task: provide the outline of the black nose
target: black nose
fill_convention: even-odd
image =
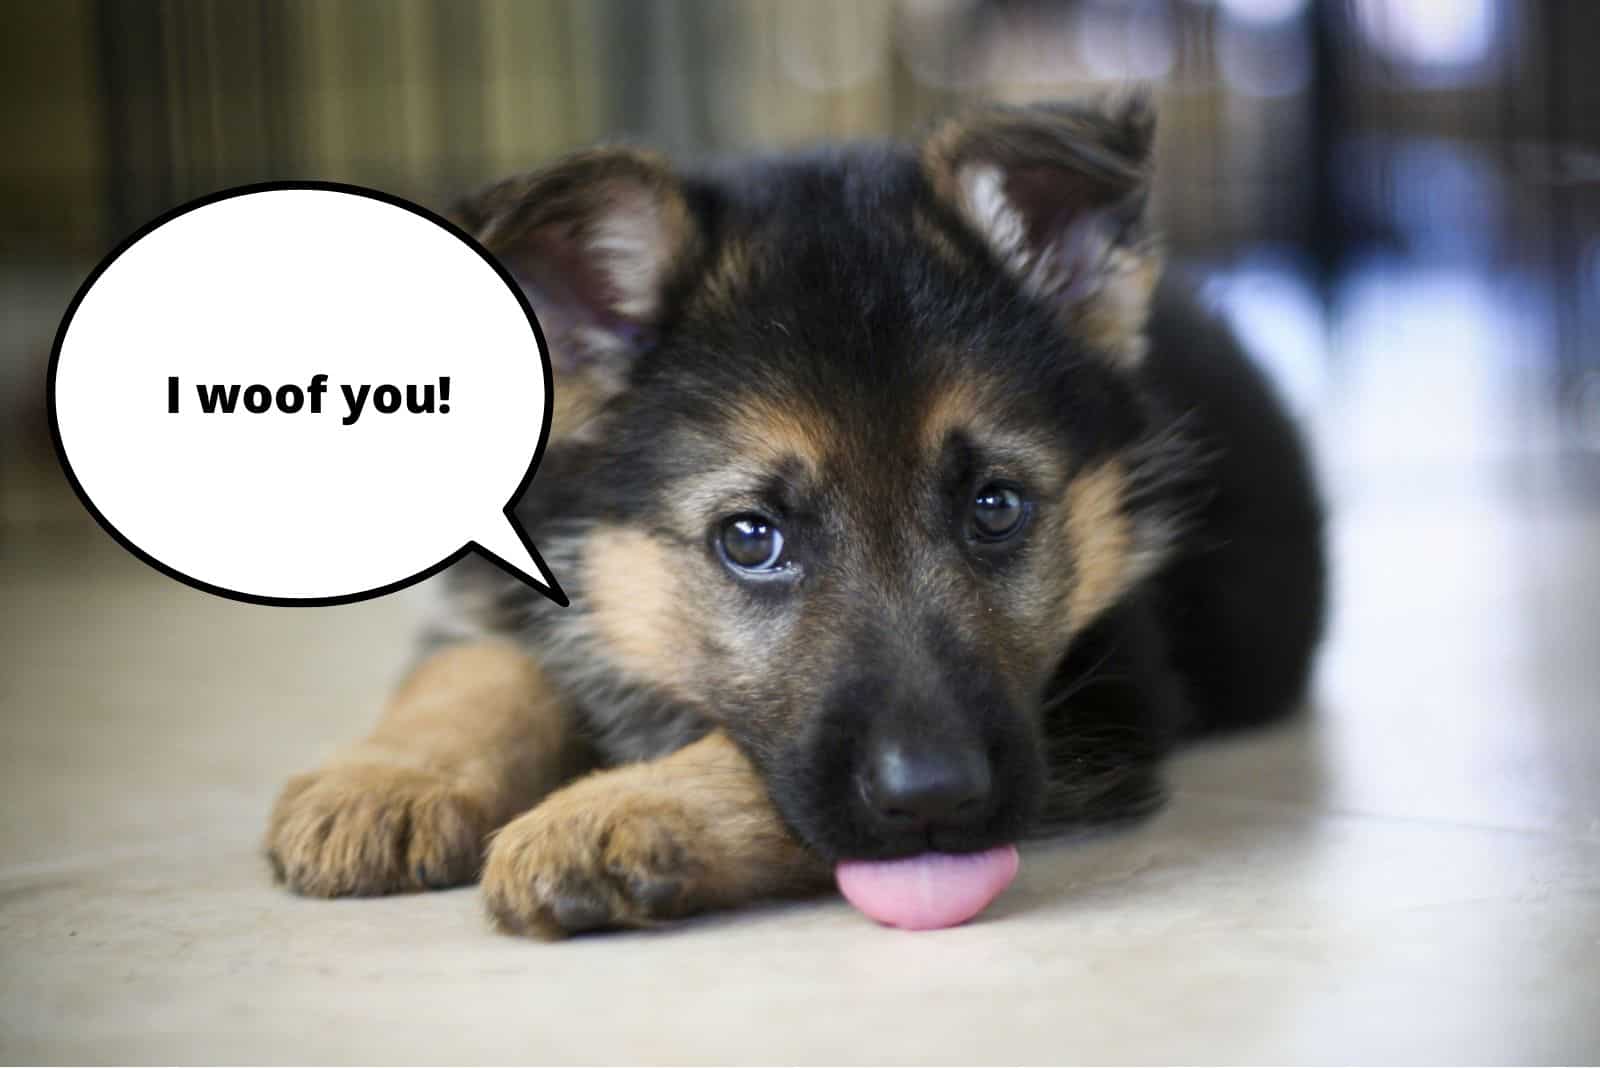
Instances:
[[[892,833],[921,832],[970,826],[982,820],[988,807],[992,783],[988,757],[981,747],[912,741],[901,739],[881,739],[868,744],[858,773],[860,787],[872,819],[884,830]]]

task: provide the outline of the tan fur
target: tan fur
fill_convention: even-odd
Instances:
[[[292,779],[279,797],[270,819],[266,848],[278,876],[297,892],[314,896],[387,893],[471,882],[478,874],[485,836],[575,773],[583,757],[570,732],[567,711],[528,654],[506,641],[485,641],[447,648],[422,663],[392,697],[378,726],[366,739],[342,752],[321,769]]]
[[[717,515],[729,515],[742,511],[761,511],[761,502],[754,492],[772,472],[772,466],[740,451],[731,461],[681,479],[675,484],[672,498],[667,504],[676,530],[687,535],[699,530],[708,519]]]
[[[718,454],[729,459],[676,484],[670,505],[677,529],[686,534],[697,533],[709,516],[746,510],[761,511],[761,502],[749,495],[775,471],[792,462],[800,464],[802,477],[816,478],[830,457],[832,419],[799,405],[781,406],[769,398],[753,395],[739,399],[726,424],[704,429]]]
[[[1063,533],[1073,561],[1072,584],[1067,600],[1067,623],[1073,634],[1083,629],[1124,592],[1134,576],[1135,539],[1132,524],[1122,506],[1126,496],[1126,475],[1121,463],[1111,461],[1075,478],[1068,487]]]
[[[790,459],[798,459],[810,475],[821,469],[828,455],[833,422],[826,414],[807,410],[797,402],[781,404],[770,397],[753,395],[742,400],[727,429],[728,438],[747,462],[770,469]]]
[[[1147,349],[1146,327],[1152,300],[1164,267],[1164,258],[1155,248],[1136,251],[1121,249],[1112,251],[1105,260],[1106,279],[1096,299],[1086,302],[1072,319],[1078,335],[1107,355],[1119,366],[1131,369],[1141,362]]]
[[[919,444],[928,462],[933,463],[949,434],[960,431],[975,439],[981,448],[1006,464],[1012,477],[1022,477],[1035,495],[1052,495],[1060,488],[1065,476],[1065,458],[1058,444],[1017,433],[999,417],[981,378],[966,376],[948,381],[924,399],[923,405],[925,413],[919,430]]]
[[[510,932],[551,937],[599,927],[644,926],[707,909],[728,907],[767,896],[808,892],[828,885],[828,870],[792,837],[774,810],[758,772],[725,735],[718,731],[662,759],[593,774],[557,792],[537,808],[504,827],[493,839],[482,879],[486,905],[497,927]]]
[[[969,432],[990,420],[982,386],[974,376],[964,376],[945,383],[927,398],[923,406],[924,413],[920,429],[919,444],[925,456],[932,458],[937,456],[947,437],[954,431]]]
[[[648,680],[681,697],[689,693],[691,665],[682,646],[684,637],[692,633],[680,602],[677,586],[679,568],[665,547],[641,529],[599,528],[584,541],[582,564],[589,616],[597,634],[618,667],[633,677]]]

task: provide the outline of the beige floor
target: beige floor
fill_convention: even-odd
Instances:
[[[251,608],[192,592],[142,567],[100,535],[11,529],[0,547],[0,797],[0,1058],[9,1061],[734,1061],[839,1062],[1238,1061],[1592,1061],[1600,1059],[1600,510],[1515,412],[1519,395],[1495,378],[1417,377],[1416,361],[1363,364],[1358,350],[1341,386],[1317,393],[1324,440],[1332,443],[1339,606],[1311,717],[1287,728],[1190,752],[1175,767],[1175,802],[1149,826],[1117,836],[1028,850],[1019,883],[977,924],[915,936],[877,928],[835,899],[709,919],[670,932],[534,945],[490,934],[473,891],[335,903],[298,900],[273,887],[255,845],[276,784],[364,725],[400,663],[416,595],[323,611]]]

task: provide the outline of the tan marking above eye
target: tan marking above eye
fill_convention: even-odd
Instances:
[[[924,402],[919,441],[924,455],[935,459],[952,431],[966,430],[991,421],[984,404],[985,390],[978,381],[966,376],[933,387]]]
[[[759,495],[776,476],[806,484],[817,479],[829,458],[830,444],[841,436],[833,420],[788,397],[782,402],[773,398],[748,394],[730,398],[726,404],[728,414],[723,421],[684,427],[683,454],[695,457],[699,464],[692,474],[676,478],[663,495],[675,531],[685,539],[701,539],[708,524],[739,512],[765,512],[770,505]]]
[[[725,432],[740,454],[742,463],[776,470],[782,464],[797,460],[808,475],[814,475],[822,469],[830,450],[830,441],[838,435],[834,419],[791,398],[786,398],[782,403],[772,398],[751,395],[735,399]]]
[[[933,388],[924,403],[919,438],[920,447],[931,469],[952,433],[966,434],[978,451],[1002,468],[985,472],[981,481],[998,479],[1019,482],[1028,497],[1053,496],[1065,480],[1067,458],[1062,453],[1060,446],[1009,424],[982,379],[966,377]]]

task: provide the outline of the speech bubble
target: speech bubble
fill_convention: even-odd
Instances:
[[[380,596],[422,580],[475,550],[563,607],[568,601],[511,510],[535,472],[547,440],[552,402],[548,352],[533,310],[512,277],[469,235],[428,210],[372,189],[325,182],[278,182],[236,188],[183,205],[143,227],[102,261],[78,291],[57,332],[48,378],[50,423],[63,468],[85,507],[114,538],[146,563],[193,587],[237,600],[270,605],[333,605]]]

